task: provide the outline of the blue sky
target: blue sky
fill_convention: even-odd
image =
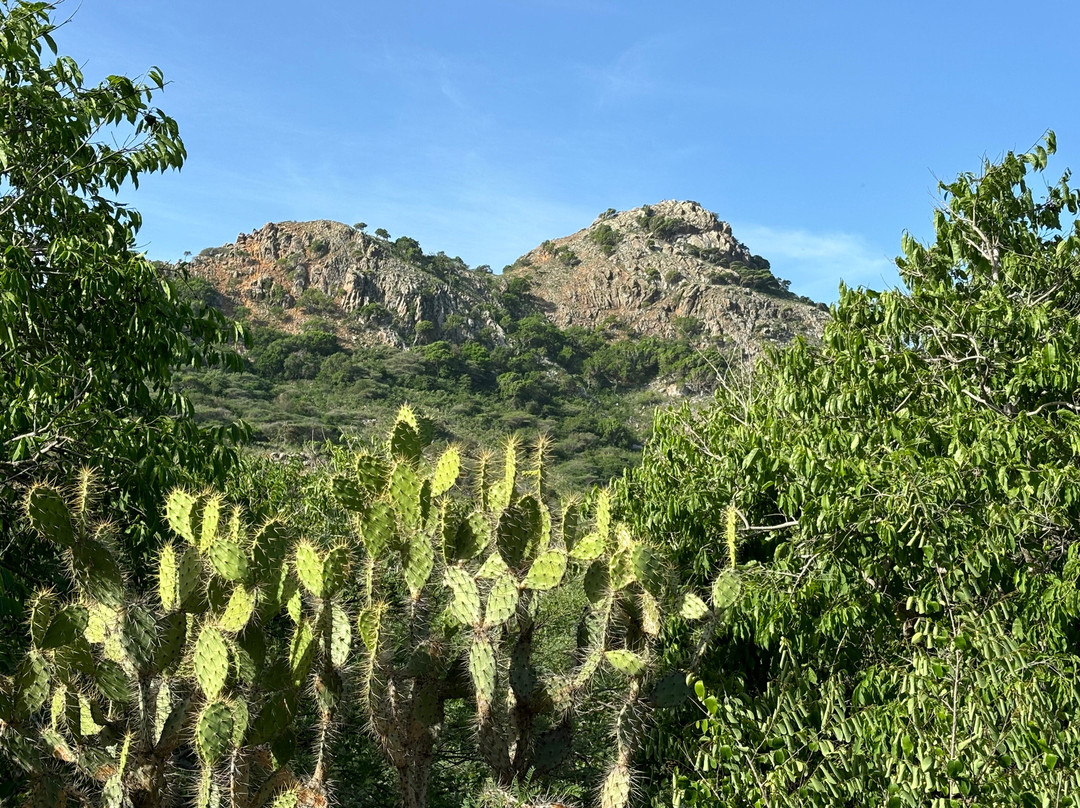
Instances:
[[[650,2],[606,0],[403,0],[397,3],[162,0],[67,0],[61,11],[77,13],[57,36],[60,49],[80,61],[88,77],[140,73],[157,64],[172,83],[155,101],[179,122],[190,156],[182,172],[148,179],[126,198],[145,215],[140,241],[152,258],[173,260],[275,221],[328,218],[415,237],[424,248],[500,268],[545,239],[576,232],[607,207],[624,209],[671,198],[696,200],[732,224],[735,234],[799,292],[831,302],[839,282],[881,288],[897,281],[892,265],[904,229],[928,238],[937,180],[978,168],[981,159],[1031,147],[1048,127],[1057,131],[1059,151],[1049,175],[1080,164],[1080,115],[1075,34],[1080,28],[1080,2],[1025,4],[995,0],[869,2]]]

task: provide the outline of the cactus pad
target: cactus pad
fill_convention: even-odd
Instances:
[[[354,512],[361,513],[365,511],[370,501],[370,496],[355,479],[342,475],[336,475],[332,481],[332,490],[339,503],[346,509]]]
[[[16,674],[14,682],[15,691],[19,708],[26,714],[35,712],[43,706],[49,695],[50,683],[50,672],[45,658],[36,650],[32,650],[24,658]]]
[[[487,505],[494,513],[501,513],[508,507],[512,498],[513,490],[502,480],[498,480],[492,484],[486,493]]]
[[[533,496],[525,496],[505,510],[499,520],[496,538],[499,551],[507,565],[513,569],[519,569],[529,562],[540,543],[541,535],[541,517],[539,504]]]
[[[686,676],[682,673],[677,671],[664,676],[657,682],[651,697],[656,706],[663,709],[678,707],[689,697],[691,691],[686,681]]]
[[[158,643],[157,622],[153,615],[141,605],[136,604],[128,607],[123,618],[120,639],[125,652],[132,663],[141,671],[147,671],[153,666]]]
[[[231,739],[232,745],[237,747],[241,746],[248,729],[250,715],[247,701],[241,698],[235,698],[228,703],[232,714],[233,722],[233,730]]]
[[[472,626],[480,622],[481,605],[479,592],[475,581],[467,571],[457,566],[447,568],[445,575],[445,584],[453,596],[448,609],[451,617],[461,625]]]
[[[294,788],[289,788],[279,793],[275,798],[270,808],[296,808],[299,802],[299,796],[298,791]]]
[[[361,452],[357,456],[354,464],[356,479],[360,486],[372,496],[377,496],[383,492],[386,484],[389,472],[388,465],[381,456]]]
[[[494,649],[489,640],[483,637],[477,636],[470,645],[468,663],[470,675],[473,683],[476,697],[479,704],[491,706],[495,698],[496,666]]]
[[[389,448],[393,457],[402,459],[410,464],[417,463],[421,458],[423,447],[423,443],[417,427],[404,420],[397,420],[391,432]]]
[[[541,734],[537,739],[534,758],[537,771],[542,774],[550,772],[568,759],[572,748],[572,735],[568,725],[564,723]]]
[[[215,571],[225,580],[236,582],[243,580],[247,573],[248,559],[239,542],[222,536],[214,540],[207,549],[206,553]]]
[[[306,678],[312,662],[315,649],[313,632],[308,620],[301,620],[294,631],[293,637],[290,645],[289,660],[293,686],[300,686]]]
[[[290,729],[286,729],[268,743],[271,753],[271,761],[274,768],[281,768],[285,766],[292,760],[295,755],[297,747],[297,741],[296,734]]]
[[[96,664],[93,679],[98,692],[105,698],[117,702],[125,702],[131,697],[131,686],[127,675],[120,664],[107,659],[100,661]]]
[[[273,577],[273,573],[283,565],[286,558],[291,536],[287,526],[278,519],[270,519],[265,522],[255,531],[252,547],[252,561],[260,577]]]
[[[663,562],[659,554],[646,544],[638,544],[633,547],[630,558],[635,578],[647,592],[657,598],[663,591],[667,580]]]
[[[581,510],[580,505],[574,498],[563,501],[562,511],[561,534],[567,551],[572,551],[581,535]]]
[[[210,699],[216,698],[224,687],[229,672],[229,659],[227,647],[224,638],[216,628],[206,624],[199,635],[194,646],[193,659],[195,676],[202,691]]]
[[[413,698],[412,711],[412,717],[427,728],[440,724],[444,717],[443,704],[436,687],[429,686],[418,689]]]
[[[193,494],[182,489],[175,489],[168,496],[166,502],[166,518],[170,526],[175,533],[183,538],[193,546],[197,546],[196,531],[196,524],[198,500]]]
[[[360,611],[357,620],[357,627],[364,645],[371,651],[376,651],[378,647],[381,628],[382,616],[384,608],[383,604],[375,604]]]
[[[325,619],[329,624],[326,631],[328,655],[332,664],[339,668],[345,666],[351,647],[352,638],[351,621],[348,614],[341,605],[334,603],[328,606]]]
[[[454,446],[449,446],[440,457],[431,478],[432,487],[431,494],[436,497],[445,493],[451,489],[456,482],[461,472],[461,459],[460,450]]]
[[[496,577],[489,593],[484,618],[485,626],[492,627],[499,626],[508,620],[515,612],[519,599],[519,592],[516,580],[508,571]]]
[[[477,578],[482,579],[494,579],[506,574],[510,574],[510,569],[497,551],[488,557],[481,566],[477,573]]]
[[[195,732],[195,746],[201,760],[208,765],[212,765],[219,761],[227,752],[232,741],[234,729],[234,718],[229,704],[223,701],[212,701],[203,710],[197,718]]]
[[[74,544],[71,549],[73,577],[79,589],[87,594],[90,598],[114,609],[120,608],[124,602],[124,585],[119,566],[113,553],[97,540],[87,538]]]
[[[542,551],[547,549],[551,541],[552,531],[552,519],[550,511],[544,503],[540,500],[541,530],[540,540],[537,548]]]
[[[331,548],[327,553],[323,563],[323,598],[330,598],[339,593],[348,581],[351,570],[352,556],[349,548],[342,543]]]
[[[603,559],[598,559],[589,566],[584,577],[583,584],[585,593],[589,601],[595,605],[601,602],[608,594],[610,585],[610,576],[607,562]]]
[[[422,481],[412,466],[407,463],[398,463],[394,468],[391,474],[388,490],[392,504],[400,522],[406,529],[413,530],[420,526],[421,520],[421,493]]]
[[[709,611],[707,604],[699,597],[695,594],[691,592],[687,592],[682,597],[680,605],[680,616],[689,620],[697,620],[706,616]]]
[[[36,593],[32,600],[29,608],[30,616],[30,636],[32,644],[38,648],[42,648],[45,636],[48,630],[56,605],[56,599],[54,593],[47,591]]]
[[[636,580],[632,560],[632,548],[621,547],[611,556],[609,568],[611,589],[618,592],[628,586]]]
[[[203,563],[197,548],[190,547],[180,556],[177,567],[177,597],[180,607],[192,607],[200,593],[203,573]]]
[[[315,597],[322,598],[324,593],[323,559],[318,550],[309,542],[305,540],[298,543],[295,550],[294,565],[299,581],[308,592]]]
[[[600,801],[600,808],[625,808],[629,805],[632,788],[630,769],[626,763],[619,761],[611,767],[601,788]]]
[[[159,683],[154,699],[150,743],[155,746],[160,743],[166,732],[166,727],[170,725],[169,720],[173,713],[172,694],[167,681],[163,680]]]
[[[539,591],[545,591],[553,589],[560,584],[566,571],[567,557],[561,550],[547,550],[539,555],[533,563],[523,583],[524,588]]]
[[[716,609],[724,609],[733,605],[737,600],[741,591],[741,582],[738,572],[733,569],[725,569],[716,579],[712,588],[712,596],[713,604]]]
[[[434,565],[434,551],[428,536],[422,533],[414,533],[409,541],[403,565],[404,576],[413,600],[419,598],[424,586],[427,582]]]
[[[315,694],[317,707],[324,713],[329,713],[336,709],[340,703],[344,690],[344,683],[338,670],[331,668],[320,668],[315,677],[313,690]]]
[[[635,676],[643,672],[646,666],[643,658],[637,654],[631,651],[623,649],[605,651],[605,657],[609,664],[618,671],[629,676]]]
[[[226,606],[218,621],[218,627],[225,632],[236,633],[242,631],[252,617],[256,603],[256,594],[239,584],[233,589]]]
[[[293,711],[286,696],[282,693],[272,694],[264,704],[252,725],[248,740],[250,744],[260,745],[276,737],[286,730],[292,721]]]
[[[599,493],[597,500],[596,514],[595,518],[596,526],[596,531],[605,547],[609,539],[611,523],[611,503],[610,492],[605,489]]]
[[[583,561],[592,561],[600,557],[603,553],[605,549],[605,540],[596,532],[591,532],[578,540],[568,554],[571,559]]]
[[[121,776],[118,772],[107,779],[102,789],[102,808],[122,808],[124,794]]]
[[[158,595],[163,609],[167,612],[173,611],[179,607],[178,569],[178,558],[175,548],[171,542],[167,542],[161,548],[157,562]]]
[[[260,671],[263,659],[256,654],[255,644],[251,638],[262,637],[262,632],[256,628],[249,632],[245,632],[246,641],[241,642],[239,638],[231,640],[227,639],[233,669],[238,681],[250,685],[254,683]],[[261,650],[265,653],[265,646]]]
[[[473,513],[467,519],[455,520],[448,513],[444,521],[444,557],[448,565],[458,561],[466,561],[476,557],[483,549],[487,542],[488,534],[488,526],[483,514]]]
[[[299,624],[302,617],[303,607],[303,600],[298,588],[293,588],[286,600],[286,612],[294,623]]]
[[[215,494],[207,497],[203,500],[198,531],[197,540],[199,548],[205,552],[217,538],[223,505],[223,498],[219,495]]]
[[[360,524],[360,532],[361,538],[369,555],[377,559],[381,558],[388,549],[394,546],[396,529],[394,512],[388,503],[376,502],[371,507]]]
[[[157,622],[157,644],[154,654],[154,667],[160,671],[170,671],[182,661],[187,641],[188,615],[183,612],[173,612],[160,617]]]
[[[25,501],[26,515],[32,527],[45,538],[68,548],[75,543],[74,527],[70,508],[62,495],[56,489],[46,485],[33,485],[28,492]]]
[[[659,635],[661,628],[661,615],[659,603],[655,597],[647,590],[643,590],[638,597],[641,615],[641,628],[647,635],[654,638]]]

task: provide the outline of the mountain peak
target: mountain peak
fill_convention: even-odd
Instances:
[[[597,327],[616,320],[635,333],[671,337],[693,330],[705,337],[725,339],[753,356],[765,342],[783,343],[798,334],[819,334],[826,313],[813,302],[790,293],[787,282],[773,276],[768,260],[756,255],[734,237],[731,226],[696,202],[669,200],[621,212],[610,209],[599,215],[587,229],[544,243],[520,258],[503,272],[509,278],[520,278],[528,282],[534,295],[545,302],[548,315],[559,326]]]

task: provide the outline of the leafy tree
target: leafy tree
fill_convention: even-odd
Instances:
[[[1080,789],[1080,599],[1077,592],[1080,554],[1080,231],[1074,220],[1080,201],[1065,177],[1036,200],[1029,171],[1041,172],[1054,145],[1052,133],[1044,145],[942,186],[945,203],[935,216],[936,239],[925,246],[906,236],[898,264],[908,291],[842,290],[820,347],[798,343],[763,365],[752,385],[729,385],[708,411],[662,414],[641,466],[625,482],[623,504],[640,529],[668,542],[676,563],[703,586],[719,572],[726,596],[712,623],[715,637],[699,661],[702,721],[688,750],[666,746],[682,769],[676,797],[697,805],[1067,805]],[[729,504],[743,517],[733,558],[715,548]],[[694,655],[697,639],[687,631],[674,631],[669,653]]]
[[[75,59],[56,55],[52,4],[0,1],[0,272],[0,342],[0,537],[14,541],[17,489],[33,478],[64,476],[82,462],[107,470],[114,517],[121,513],[145,515],[148,527],[138,538],[160,525],[156,496],[186,474],[220,478],[235,459],[234,443],[245,436],[242,427],[204,431],[189,418],[189,404],[170,384],[176,365],[239,364],[234,354],[217,346],[236,335],[216,308],[180,301],[174,288],[134,246],[142,217],[114,198],[126,182],[136,187],[143,174],[179,168],[186,154],[175,122],[150,103],[165,81],[155,67],[142,80],[112,75],[96,86],[87,86]],[[9,557],[37,556],[24,532]]]

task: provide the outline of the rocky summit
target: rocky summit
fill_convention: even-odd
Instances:
[[[615,318],[635,333],[673,338],[691,329],[706,338],[719,338],[753,357],[765,343],[785,343],[797,335],[819,335],[827,315],[823,307],[789,292],[787,282],[773,277],[768,260],[753,254],[733,236],[731,226],[695,202],[667,201],[623,212],[609,210],[580,232],[541,244],[505,270],[504,278],[526,278],[534,295],[545,302],[548,315],[559,326],[599,327]]]
[[[827,316],[823,306],[788,292],[787,282],[773,276],[768,260],[754,254],[733,236],[731,226],[695,202],[667,201],[622,212],[606,210],[587,229],[542,243],[497,275],[485,267],[470,269],[461,259],[425,254],[416,241],[405,236],[392,240],[382,230],[370,235],[362,228],[329,221],[271,223],[224,246],[205,250],[189,263],[191,273],[210,282],[219,296],[217,304],[229,313],[244,309],[284,330],[297,330],[312,316],[332,322],[339,335],[350,344],[383,344],[404,347],[446,338],[456,342],[483,334],[486,341],[499,342],[504,335],[506,311],[496,303],[506,291],[530,296],[540,311],[559,327],[614,328],[630,336],[690,337],[709,343],[723,342],[735,355],[753,359],[766,344],[784,344],[797,335],[817,337]]]

